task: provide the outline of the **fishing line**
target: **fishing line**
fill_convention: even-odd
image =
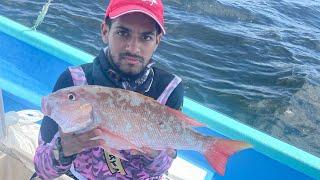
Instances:
[[[43,7],[41,11],[40,11],[38,16],[33,27],[30,29],[35,31],[39,25],[43,22],[44,18],[48,11],[49,7],[51,4],[51,2],[54,0],[48,0],[48,1]]]

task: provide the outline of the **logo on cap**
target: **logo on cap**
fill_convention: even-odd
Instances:
[[[150,4],[151,6],[155,4],[157,5],[158,4],[157,0],[141,0],[144,2],[150,2]]]

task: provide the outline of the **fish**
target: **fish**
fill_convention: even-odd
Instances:
[[[202,135],[195,130],[195,127],[206,126],[179,111],[166,106],[151,98],[135,92],[117,88],[113,88],[94,85],[84,85],[82,86],[75,86],[62,89],[43,97],[41,104],[42,112],[54,120],[59,126],[64,133],[80,133],[88,131],[98,127],[102,127],[105,142],[108,146],[106,150],[125,160],[127,160],[116,151],[133,149],[144,153],[147,149],[160,150],[166,150],[171,149],[196,151],[203,154],[215,171],[217,171],[220,175],[224,175],[228,158],[233,154],[241,150],[251,147],[249,144],[244,142]]]

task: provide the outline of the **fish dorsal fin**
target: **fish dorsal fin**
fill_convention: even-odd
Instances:
[[[184,122],[193,127],[201,127],[205,126],[205,125],[187,116],[180,111],[170,108],[168,108],[170,113],[174,114],[177,117]]]

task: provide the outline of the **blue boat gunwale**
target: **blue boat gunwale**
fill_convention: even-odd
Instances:
[[[223,114],[203,106],[187,97],[185,96],[183,112],[192,117],[196,117],[209,128],[218,132],[229,138],[245,141],[253,145],[257,151],[288,166],[312,177],[320,177],[320,158],[270,136],[253,128],[239,122]],[[33,31],[29,28],[0,15],[0,31],[5,33],[28,44],[33,46],[43,51],[53,55],[71,64],[77,65],[90,62],[95,58],[91,55],[83,51],[36,31]],[[0,84],[5,85],[1,87],[5,90],[20,92],[14,94],[19,94],[21,91],[20,87],[5,80],[0,78]],[[32,97],[32,103],[39,106],[41,96],[27,90],[26,89],[26,94],[22,94],[21,97]]]

